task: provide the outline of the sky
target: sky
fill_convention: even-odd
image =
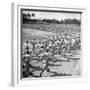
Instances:
[[[69,13],[55,12],[49,12],[35,11],[23,11],[23,13],[28,14],[26,13],[31,13],[29,14],[34,13],[35,15],[35,17],[33,18],[38,19],[45,19],[43,18],[48,19],[55,19],[59,20],[70,19],[76,19],[80,20],[80,14],[78,13]]]

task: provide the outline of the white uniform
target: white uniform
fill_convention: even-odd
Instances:
[[[23,47],[23,51],[25,51],[26,47],[29,47],[29,51],[32,51],[33,46],[29,43],[27,44],[28,43],[24,43]]]

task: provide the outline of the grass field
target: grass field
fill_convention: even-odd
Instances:
[[[40,24],[24,24],[22,27],[22,41],[25,42],[27,40],[32,40],[32,38],[40,39],[41,40],[45,38],[45,36],[49,36],[47,35],[51,36],[49,35],[54,35],[58,33],[62,33],[60,32],[65,31],[69,34],[72,33],[80,33],[80,26],[79,25],[75,25],[71,24],[73,25],[68,24],[70,25],[62,24],[49,24],[51,25],[45,24],[46,25]]]

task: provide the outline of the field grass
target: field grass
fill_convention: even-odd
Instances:
[[[80,25],[70,24],[24,24],[23,23],[22,28],[25,28],[30,29],[30,28],[34,30],[46,31],[51,32],[57,32],[55,33],[67,30],[69,32],[80,32]]]
[[[45,38],[47,36],[56,35],[54,34],[61,33],[62,31],[66,31],[68,34],[73,33],[80,33],[81,29],[80,31],[80,26],[78,25],[68,24],[70,25],[62,24],[23,24],[22,27],[22,41],[25,42],[27,40],[32,40],[34,38],[41,40]]]
[[[26,40],[32,40],[34,38],[38,40],[42,40],[47,36],[55,35],[55,33],[51,32],[43,31],[30,29],[24,28],[22,30],[22,39],[24,43]]]

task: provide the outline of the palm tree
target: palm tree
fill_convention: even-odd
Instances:
[[[31,16],[28,12],[27,17],[29,20]]]
[[[32,13],[32,17],[35,17],[35,15],[36,14]]]
[[[31,14],[32,18],[33,20],[35,16],[35,14],[34,13]]]

